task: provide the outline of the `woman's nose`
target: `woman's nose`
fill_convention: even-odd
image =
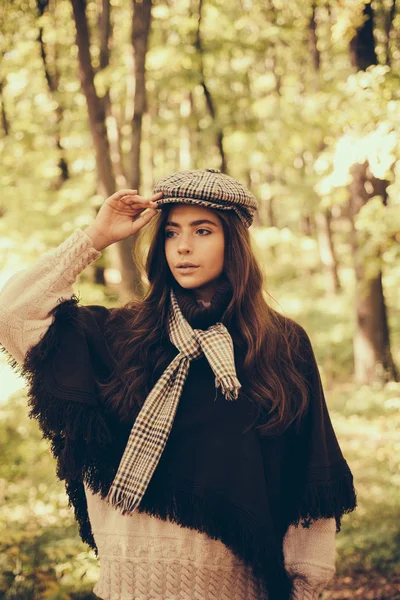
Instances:
[[[189,252],[191,249],[191,245],[189,241],[187,239],[181,238],[178,243],[178,251],[181,252]]]

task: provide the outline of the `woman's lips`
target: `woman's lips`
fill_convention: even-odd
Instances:
[[[195,270],[200,267],[179,267],[177,270],[182,274],[189,274],[195,271]]]

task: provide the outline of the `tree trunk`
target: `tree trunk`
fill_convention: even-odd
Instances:
[[[367,273],[366,259],[362,256],[360,251],[365,241],[361,239],[360,232],[356,230],[355,225],[357,214],[370,198],[379,194],[383,197],[385,203],[387,182],[374,178],[369,172],[368,163],[358,164],[353,165],[351,172],[353,178],[350,187],[350,199],[349,206],[352,229],[351,234],[351,241],[355,272],[356,285],[355,294],[356,328],[354,340],[354,350],[355,378],[358,383],[370,383],[375,379],[383,381],[398,380],[398,373],[391,354],[390,345],[390,339],[386,307],[382,284],[381,260],[379,251],[375,256],[368,256],[368,261],[374,261],[376,267],[373,273]]]
[[[96,156],[96,160],[98,175],[105,195],[110,197],[115,191],[115,182],[110,155],[110,151],[105,121],[105,112],[104,101],[97,94],[94,83],[94,72],[90,55],[90,40],[87,20],[86,15],[86,0],[71,0],[76,28],[76,41],[78,48],[79,70],[82,88],[85,95],[87,104],[89,121]]]
[[[202,154],[201,142],[202,138],[202,131],[199,125],[200,120],[200,116],[198,112],[193,91],[189,91],[189,98],[190,102],[192,119],[191,136],[191,146],[192,164],[192,168],[197,169],[199,168],[199,166]]]
[[[319,91],[319,75],[321,60],[321,56],[318,47],[317,25],[316,18],[316,4],[317,3],[313,2],[311,7],[312,11],[310,19],[308,25],[308,35],[309,47],[312,59],[315,75],[316,76],[314,82],[315,91]]]
[[[383,381],[398,380],[398,373],[391,354],[387,312],[382,283],[381,260],[379,251],[373,256],[363,257],[360,252],[363,242],[360,232],[356,230],[355,225],[357,216],[362,207],[373,197],[378,195],[382,197],[384,205],[387,200],[387,181],[377,179],[370,173],[367,162],[354,164],[351,171],[353,180],[349,187],[350,194],[349,205],[349,210],[352,229],[351,241],[354,260],[355,274],[355,294],[356,328],[354,339],[354,352],[355,378],[358,383],[371,383],[375,378]],[[350,52],[353,65],[359,70],[364,70],[369,66],[377,63],[373,33],[373,10],[371,4],[365,4],[364,13],[367,18],[350,43]],[[377,265],[372,274],[367,272],[367,260]]]
[[[152,4],[151,0],[133,0],[133,10],[132,33],[131,37],[134,59],[134,78],[135,82],[134,105],[131,133],[131,151],[129,159],[130,169],[129,167],[128,183],[130,188],[139,190],[141,181],[140,173],[142,125],[143,116],[147,109],[146,84],[146,72],[145,65],[151,22],[151,10]],[[124,269],[131,269],[133,251],[138,238],[138,233],[120,242],[121,248],[120,257]],[[138,268],[136,266],[134,280],[130,282],[130,293],[139,298],[143,297],[144,287]]]
[[[315,216],[320,255],[322,263],[324,266],[327,277],[327,294],[330,296],[336,295],[341,288],[341,286],[338,274],[338,266],[335,249],[332,237],[331,223],[332,217],[329,209],[323,212],[317,212]]]
[[[268,50],[265,61],[265,67],[267,72],[271,72],[274,74],[275,82],[276,99],[279,107],[282,99],[282,84],[283,78],[280,70],[279,69],[279,58],[278,54],[279,50],[279,44],[275,41]],[[275,28],[279,27],[278,23],[279,13],[273,1],[267,0],[264,6],[264,14],[267,21],[271,23]]]
[[[180,119],[181,117],[180,130],[179,165],[179,170],[186,170],[190,169],[192,164],[191,149],[191,142],[189,124],[189,120],[191,113],[191,101],[188,93],[186,93],[180,103]]]
[[[1,114],[1,118],[2,126],[4,133],[5,136],[8,136],[10,132],[10,126],[5,106],[4,95],[3,93],[4,83],[3,79],[0,79],[0,92]]]
[[[123,166],[122,151],[120,136],[120,113],[118,108],[112,106],[110,95],[110,90],[108,86],[105,92],[103,99],[106,119],[107,135],[111,150],[110,154],[117,188],[128,188]],[[98,18],[98,26],[100,45],[99,66],[96,73],[107,68],[110,63],[110,41],[112,37],[111,16],[111,11],[110,0],[99,0],[101,8]]]
[[[364,5],[364,15],[365,21],[357,31],[355,35],[350,42],[350,55],[352,66],[358,70],[366,70],[369,66],[378,64],[375,48],[374,35],[373,29],[374,25],[374,16],[372,6],[369,2]]]
[[[392,0],[390,10],[385,24],[386,46],[386,65],[391,67],[391,32],[393,28],[393,23],[396,13],[396,0]]]
[[[306,236],[312,237],[314,229],[313,224],[312,217],[310,213],[304,213],[300,216],[299,223],[299,227],[301,232]]]
[[[332,235],[331,224],[332,216],[329,209],[324,211],[317,211],[315,215],[315,221],[321,261],[324,269],[326,278],[328,283],[327,288],[327,296],[335,295],[341,288],[338,271],[338,265]],[[309,50],[311,54],[315,73],[314,88],[315,92],[320,91],[320,79],[321,55],[318,46],[318,33],[316,13],[317,9],[317,5],[314,1],[311,8],[312,10],[308,26],[308,36]],[[324,143],[322,139],[319,148],[320,153],[324,148]]]
[[[256,191],[255,191],[260,184],[260,173],[256,169],[250,167],[250,168],[246,169],[247,181],[247,186],[250,191],[255,195],[257,195]],[[256,228],[265,226],[261,210],[260,209],[255,212],[254,217],[253,226]]]
[[[82,88],[86,98],[90,128],[95,149],[97,172],[102,195],[108,197],[116,191],[116,184],[110,151],[110,147],[106,124],[106,116],[107,98],[98,98],[94,83],[94,71],[90,54],[90,38],[86,12],[86,0],[71,0],[76,30],[76,41],[78,49],[79,70]],[[110,247],[109,251],[121,274],[121,283],[118,289],[120,300],[124,303],[141,294],[141,284],[138,269],[132,258],[132,240],[128,238]],[[101,24],[101,66],[107,64],[108,54],[105,48],[104,39],[108,42],[110,31],[107,21],[109,17],[109,0],[104,0]]]
[[[57,103],[57,107],[55,111],[56,121],[54,128],[54,134],[56,145],[58,149],[59,157],[58,166],[60,170],[60,174],[52,187],[56,190],[60,189],[65,181],[69,180],[69,170],[64,149],[61,142],[61,136],[60,131],[63,118],[63,107],[60,105],[55,96],[58,89],[59,76],[55,49],[53,54],[54,58],[53,64],[51,70],[49,67],[48,54],[46,46],[43,39],[43,27],[39,26],[38,41],[40,46],[41,54],[45,77],[50,94]],[[49,0],[36,0],[38,12],[40,17],[44,14],[49,4]]]
[[[139,189],[140,185],[140,156],[143,114],[147,111],[146,78],[146,72],[145,65],[151,21],[151,10],[152,4],[151,0],[133,0],[133,11],[132,34],[131,38],[134,57],[134,76],[135,80],[134,107],[132,122],[131,140],[132,144],[131,148],[129,181],[132,188]]]
[[[196,33],[195,46],[199,56],[200,61],[200,65],[199,69],[200,73],[200,83],[203,89],[207,108],[213,121],[217,125],[216,136],[216,145],[217,145],[221,160],[220,169],[223,173],[227,173],[227,161],[224,149],[224,136],[223,129],[217,123],[215,104],[211,93],[206,82],[203,57],[204,51],[201,34],[202,12],[203,0],[199,0],[198,25]]]
[[[274,198],[272,195],[267,202],[268,225],[270,227],[276,227],[276,220],[274,206]]]

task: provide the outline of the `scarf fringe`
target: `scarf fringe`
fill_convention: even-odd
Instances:
[[[268,600],[289,600],[292,587],[292,583],[283,565],[283,560],[270,554],[270,543],[269,534],[239,509],[225,501],[204,498],[187,490],[179,489],[179,485],[174,485],[173,492],[168,492],[167,485],[162,485],[145,494],[137,510],[164,520],[168,520],[181,526],[196,530],[207,535],[210,539],[219,540],[236,554],[246,565],[251,567],[255,576],[263,581],[268,590]]]
[[[357,506],[357,497],[353,482],[353,475],[349,472],[341,477],[327,482],[309,483],[302,495],[295,514],[290,524],[297,525],[301,523],[304,528],[308,528],[312,522],[321,518],[335,518],[336,522],[336,533],[339,533],[341,529],[341,520],[343,515],[352,512]]]
[[[220,386],[226,400],[232,401],[233,400],[237,400],[239,395],[239,391],[242,386],[237,378],[232,376],[227,375],[221,378],[215,377],[215,385],[216,389]]]
[[[112,506],[120,511],[124,515],[128,514],[132,514],[136,509],[141,499],[134,497],[127,497],[126,492],[120,489],[110,488],[110,489],[105,500]]]

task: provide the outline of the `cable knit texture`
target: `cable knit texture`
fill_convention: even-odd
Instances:
[[[335,562],[336,542],[335,537],[336,525],[334,519],[319,519],[308,527],[298,526],[290,526],[284,540],[283,546],[286,571],[294,578],[295,583],[293,596],[294,600],[318,600],[319,594],[335,574]]]
[[[0,292],[0,342],[20,365],[28,349],[38,343],[54,320],[54,316],[48,316],[49,311],[63,300],[71,298],[74,292],[72,286],[78,276],[87,266],[100,257],[101,253],[94,248],[91,238],[78,228],[57,247],[47,252],[42,256],[31,266],[15,274],[5,283]]]
[[[141,513],[123,515],[114,509],[99,496],[93,494],[85,485],[85,490],[92,529],[99,552],[100,576],[93,592],[104,600],[181,600],[185,599],[212,600],[266,600],[268,596],[264,586],[254,578],[251,570],[218,540],[212,540],[202,533]],[[319,595],[334,574],[336,524],[334,519],[320,519],[307,528],[291,526],[286,535],[284,543],[285,565],[288,571],[294,578],[293,600],[317,600]]]
[[[227,547],[218,540],[211,540],[207,535],[143,513],[124,515],[114,509],[97,495],[85,488],[90,519],[94,536],[98,547],[101,570],[100,578],[94,589],[94,593],[104,600],[164,600],[168,599],[249,600],[260,600],[268,598],[265,589],[253,576],[250,568],[245,566]]]
[[[262,600],[267,598],[265,589],[255,580],[250,568],[245,565],[219,540],[212,540],[205,534],[141,513],[125,516],[85,488],[89,515],[95,540],[99,550],[100,576],[93,592],[103,600]],[[39,342],[55,318],[48,313],[60,302],[72,298],[74,291],[72,286],[81,272],[102,254],[93,247],[92,241],[83,230],[77,229],[56,248],[44,254],[36,263],[12,276],[0,290],[0,345],[21,365],[27,351]],[[293,600],[316,600],[335,572],[335,519],[319,519],[306,528],[291,526],[286,534],[283,548],[286,570],[294,579]]]

